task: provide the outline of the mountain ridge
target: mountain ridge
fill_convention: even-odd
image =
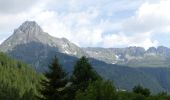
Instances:
[[[170,48],[164,47],[165,46],[160,46],[156,48],[154,47],[150,47],[150,48],[146,50],[142,47],[138,47],[134,46],[135,47],[118,48],[94,48],[96,47],[90,48],[84,48],[82,49],[90,55],[90,57],[103,61],[104,61],[111,64],[117,64],[133,66],[129,63],[132,62],[140,61],[140,63],[143,59],[143,61],[150,57],[148,60],[149,63],[152,60],[158,59],[157,60],[159,61],[160,59],[160,63],[167,62],[165,63],[169,62],[170,54]],[[142,67],[146,67],[150,64],[148,63],[148,65],[144,65],[140,64],[137,66]],[[158,63],[155,67],[160,66]],[[169,64],[165,67],[169,67],[170,63]],[[151,64],[152,67],[154,67],[154,64]],[[153,61],[151,62],[155,63]]]
[[[56,51],[77,57],[85,56],[106,62],[106,63],[111,64],[126,65],[132,67],[161,67],[159,66],[165,67],[169,67],[170,65],[170,48],[164,46],[152,47],[151,47],[146,50],[142,47],[133,46],[129,47],[121,48],[111,48],[93,47],[89,47],[83,48],[79,47],[65,38],[58,38],[50,36],[48,33],[44,32],[40,26],[34,21],[26,21],[20,25],[17,29],[15,29],[13,34],[6,40],[0,45],[0,51],[5,52],[9,52],[13,50],[17,45],[27,44],[33,42],[41,43],[47,46],[57,48]]]

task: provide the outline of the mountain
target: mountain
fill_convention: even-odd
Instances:
[[[41,43],[48,46],[57,48],[58,50],[58,52],[64,53],[66,54],[75,56],[80,57],[84,55],[86,55],[86,53],[82,51],[79,47],[72,43],[68,40],[65,38],[55,38],[51,36],[47,33],[43,32],[43,31],[39,25],[36,22],[32,21],[25,21],[17,30],[16,28],[12,36],[9,37],[6,41],[1,44],[1,46],[0,50],[4,52],[8,52],[12,50],[15,47],[22,44],[25,44],[33,42]]]
[[[89,60],[93,67],[102,77],[106,79],[113,80],[117,88],[123,89],[130,90],[136,85],[140,84],[145,87],[149,88],[154,94],[161,91],[165,91],[169,92],[170,88],[169,83],[170,85],[170,69],[168,66],[169,62],[169,48],[163,47],[154,48],[154,47],[147,50],[143,48],[139,47],[117,48],[81,48],[72,43],[68,40],[64,38],[55,38],[51,36],[47,33],[43,31],[37,23],[33,21],[25,21],[19,28],[15,29],[14,33],[6,40],[0,45],[0,51],[7,53],[10,56],[18,60],[20,60],[28,64],[32,65],[34,69],[38,72],[43,72],[48,70],[48,66],[54,57],[54,55],[58,57],[60,62],[65,70],[71,73],[74,65],[78,58],[82,56],[88,56]]]
[[[52,58],[56,53],[60,53],[64,55],[66,55],[66,54],[71,56],[80,57],[84,55],[87,55],[81,48],[72,43],[68,40],[64,38],[55,38],[51,36],[47,33],[42,30],[41,28],[36,22],[32,21],[27,21],[23,23],[19,28],[15,29],[14,33],[5,41],[0,45],[0,51],[5,52],[12,56],[13,57],[28,63],[34,66],[36,70],[43,71],[44,69],[45,71],[48,64],[49,58]]]
[[[118,48],[83,48],[84,51],[89,54],[90,57],[106,62],[109,64],[113,64],[124,65],[132,67],[170,67],[170,49],[166,47],[162,46],[160,46],[156,48],[155,47],[151,47],[147,50],[141,47],[136,47]]]

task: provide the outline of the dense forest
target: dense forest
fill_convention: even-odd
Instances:
[[[66,72],[62,67],[57,58],[58,57],[55,57],[49,66],[49,70],[46,72],[42,74],[35,72],[30,66],[25,64],[22,62],[14,60],[2,53],[0,53],[0,100],[170,100],[170,96],[165,92],[160,93],[156,94],[152,94],[149,89],[146,88],[139,85],[135,86],[132,90],[133,91],[129,91],[118,89],[114,86],[114,82],[107,80],[103,79],[93,68],[86,57],[81,58],[75,63],[73,72],[71,74]]]
[[[33,70],[32,71],[31,67],[19,61],[14,60],[5,55],[6,54],[0,53],[0,100],[31,100],[31,95],[38,95],[38,93],[37,89],[40,85],[39,84],[41,78],[43,78],[43,76],[37,73]]]

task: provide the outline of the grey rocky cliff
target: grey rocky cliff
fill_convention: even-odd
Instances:
[[[59,52],[79,57],[86,55],[87,55],[83,50],[74,44],[72,43],[68,40],[64,38],[55,38],[51,36],[47,33],[43,31],[39,25],[34,21],[26,21],[17,29],[15,29],[13,35],[12,35],[5,41],[0,45],[0,50],[4,52],[6,52],[10,51],[15,47],[18,45],[25,44],[32,42],[36,42],[41,43],[48,46],[52,47],[57,48]]]

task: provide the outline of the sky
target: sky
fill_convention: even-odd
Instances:
[[[64,37],[81,47],[103,47],[108,48],[117,47],[140,46],[146,49],[150,47],[156,47],[162,45],[170,47],[170,0],[0,0],[0,44],[11,35],[13,34],[14,29],[18,28],[24,21],[36,21],[42,28],[46,32],[55,37],[59,38]]]

